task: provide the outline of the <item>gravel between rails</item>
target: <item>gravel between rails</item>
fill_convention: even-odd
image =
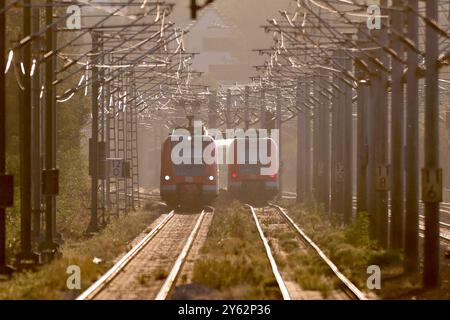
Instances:
[[[193,228],[200,214],[191,214],[177,213],[167,224],[127,266],[113,280],[94,298],[98,300],[150,300],[154,299],[182,249]]]

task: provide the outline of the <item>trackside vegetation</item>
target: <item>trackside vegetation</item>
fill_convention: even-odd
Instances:
[[[109,225],[99,234],[89,238],[72,239],[64,244],[61,249],[62,257],[48,264],[38,268],[37,272],[15,273],[10,281],[0,282],[0,299],[74,299],[94,282],[111,267],[119,256],[131,249],[130,243],[144,230],[148,230],[149,226],[160,214],[157,209],[151,212],[144,210],[139,210],[117,218],[112,219]],[[81,273],[81,290],[70,290],[67,285],[69,275],[67,271],[69,266],[79,266]]]
[[[281,299],[281,294],[266,257],[264,253],[264,249],[254,222],[248,208],[236,201],[232,202],[228,197],[223,195],[217,200],[215,214],[204,246],[194,266],[193,281],[198,284],[215,290],[219,293],[214,298],[223,299]]]
[[[371,298],[392,299],[450,299],[449,273],[448,268],[443,268],[443,284],[440,290],[427,291],[423,289],[420,274],[407,274],[403,273],[402,252],[381,249],[376,242],[369,239],[369,218],[367,213],[359,213],[351,224],[345,226],[339,216],[332,214],[325,213],[322,207],[317,205],[296,205],[286,201],[282,201],[282,205],[288,209],[289,214],[294,220],[320,247],[348,278]],[[367,288],[368,268],[372,265],[379,266],[381,271],[381,289],[370,290]]]

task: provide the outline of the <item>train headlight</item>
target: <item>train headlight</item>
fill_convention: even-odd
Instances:
[[[214,176],[209,176],[209,180],[212,181],[214,180]]]
[[[166,175],[165,178],[166,181],[169,181],[171,179],[169,175]]]

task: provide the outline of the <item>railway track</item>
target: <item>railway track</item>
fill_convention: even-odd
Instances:
[[[440,206],[440,211],[441,215],[446,215],[449,217],[445,218],[441,217],[441,221],[439,222],[440,226],[440,238],[442,243],[446,244],[450,244],[450,223],[444,222],[443,220],[448,221],[450,220],[450,203],[442,202]],[[422,239],[424,236],[425,227],[424,224],[425,217],[423,214],[419,214],[419,235]],[[353,209],[356,210],[356,198],[353,198]],[[424,209],[423,203],[420,203],[420,210],[423,211]],[[389,220],[391,214],[389,206]]]
[[[441,216],[440,227],[440,239],[443,244],[450,244],[450,203],[442,202],[440,205],[440,212]],[[425,230],[424,221],[425,217],[422,213],[419,216],[419,236],[423,239]],[[284,192],[282,197],[285,199],[296,199],[296,193],[292,192]],[[353,197],[353,209],[356,210],[356,197]],[[423,212],[423,203],[420,203],[420,208]],[[389,215],[390,217],[390,210]]]
[[[172,211],[160,219],[150,232],[101,277],[77,298],[77,300],[112,300],[130,299],[147,300],[163,300],[169,297],[174,287],[192,248],[206,215],[215,213],[213,208],[207,208],[200,213],[190,214]]]
[[[347,278],[339,271],[337,267],[326,255],[303,231],[289,216],[282,207],[273,205],[263,208],[255,208],[251,205],[247,205],[250,209],[253,217],[260,237],[262,242],[273,273],[278,285],[284,300],[301,299],[318,299],[317,295],[311,297],[311,293],[304,290],[292,281],[288,279],[290,274],[281,272],[274,256],[273,249],[274,244],[269,240],[266,234],[270,232],[270,223],[267,218],[274,219],[276,224],[295,233],[297,239],[299,243],[299,250],[310,251],[318,256],[324,264],[328,267],[331,272],[332,276],[338,278],[342,292],[339,294],[335,294],[335,298],[341,299],[362,300],[367,300],[366,296]],[[269,227],[266,227],[266,232],[263,230],[268,221]]]
[[[442,202],[440,205],[440,212],[441,216],[440,227],[440,238],[442,243],[446,244],[450,244],[450,203]],[[419,222],[419,236],[423,238],[425,229],[424,224],[425,215],[421,214],[419,216],[420,221]],[[289,200],[296,199],[296,193],[292,192],[283,192],[282,198]],[[353,197],[353,209],[356,210],[356,197]],[[423,203],[420,203],[420,208],[423,212]],[[389,214],[390,216],[390,211]]]
[[[142,199],[160,200],[160,194],[152,193],[148,193],[140,192],[140,194],[139,194]]]
[[[440,234],[439,234],[441,242],[446,244],[450,244],[450,224],[442,222],[440,222]],[[425,216],[423,215],[419,215],[419,232],[420,237],[424,238],[425,226],[424,227],[425,220]]]

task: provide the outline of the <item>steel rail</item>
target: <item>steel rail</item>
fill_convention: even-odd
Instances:
[[[440,232],[439,236],[443,242],[445,242],[450,243],[450,237],[449,237],[444,234]],[[425,227],[423,225],[419,225],[419,237],[424,238]],[[450,224],[440,221],[439,223],[440,227],[446,229],[450,229]],[[423,214],[419,214],[419,218],[420,222],[425,220],[425,216]],[[441,208],[439,213],[444,213],[449,214],[450,212]],[[356,200],[354,197],[353,202],[353,207],[351,208],[356,209],[355,202],[356,204]],[[423,210],[423,205],[424,204],[420,203],[420,210]],[[389,222],[390,220],[391,214],[390,212],[391,210],[389,206]]]
[[[419,225],[419,237],[424,238],[424,234],[425,228],[423,225]],[[445,242],[450,242],[450,237],[446,236],[446,235],[440,232],[440,238]],[[441,228],[450,229],[450,224],[440,221],[439,224]],[[423,221],[425,220],[425,216],[423,214],[419,214],[419,220]],[[441,208],[440,211],[442,213],[450,214],[450,212]],[[357,199],[353,199],[353,209],[356,209],[355,203]],[[424,204],[420,203],[420,210],[423,210],[423,205]],[[390,207],[389,209],[389,221],[390,219]]]
[[[108,271],[85,291],[79,296],[78,296],[76,300],[92,300],[97,295],[125,268],[162,229],[174,216],[176,212],[172,211],[154,228],[135,246],[124,256]]]
[[[272,271],[274,275],[284,300],[292,300],[288,290],[286,285],[279,271],[278,267],[274,258],[268,241],[264,234],[256,214],[255,208],[247,204],[251,211],[260,237],[263,243],[267,257],[271,266]]]
[[[444,229],[450,230],[450,224],[444,223],[445,222],[440,222],[440,228],[439,237],[441,240],[441,242],[448,243],[450,243],[450,237],[441,232],[443,228]],[[424,227],[425,216],[421,215],[419,215],[419,220],[423,221],[422,222],[422,224],[419,224],[419,236],[422,238],[424,238],[425,226]]]
[[[287,192],[283,192],[282,198],[288,200],[292,200],[296,199],[296,193],[294,192],[289,192],[285,191]],[[449,214],[450,214],[450,208],[449,203],[442,202],[441,205],[443,205],[440,209],[440,213]],[[440,221],[440,226],[444,228],[450,228],[450,224],[445,222]],[[441,238],[446,241],[450,241],[450,238],[446,236],[441,234]],[[356,197],[353,197],[353,209],[356,209],[355,202],[356,204]],[[425,219],[425,215],[421,214],[419,216],[420,219]],[[421,209],[423,209],[423,203],[420,203]]]
[[[199,231],[203,221],[206,214],[206,210],[203,210],[200,215],[182,250],[174,264],[169,274],[157,295],[156,294],[155,300],[166,300],[173,288],[185,262],[191,249],[194,242]]]
[[[271,207],[275,208],[280,214],[288,223],[300,236],[304,242],[316,252],[322,260],[322,261],[326,263],[330,269],[334,274],[341,282],[345,288],[345,292],[351,299],[358,300],[367,300],[367,298],[345,275],[340,272],[338,268],[327,256],[305,233],[280,206],[274,205],[276,204],[271,204]]]

